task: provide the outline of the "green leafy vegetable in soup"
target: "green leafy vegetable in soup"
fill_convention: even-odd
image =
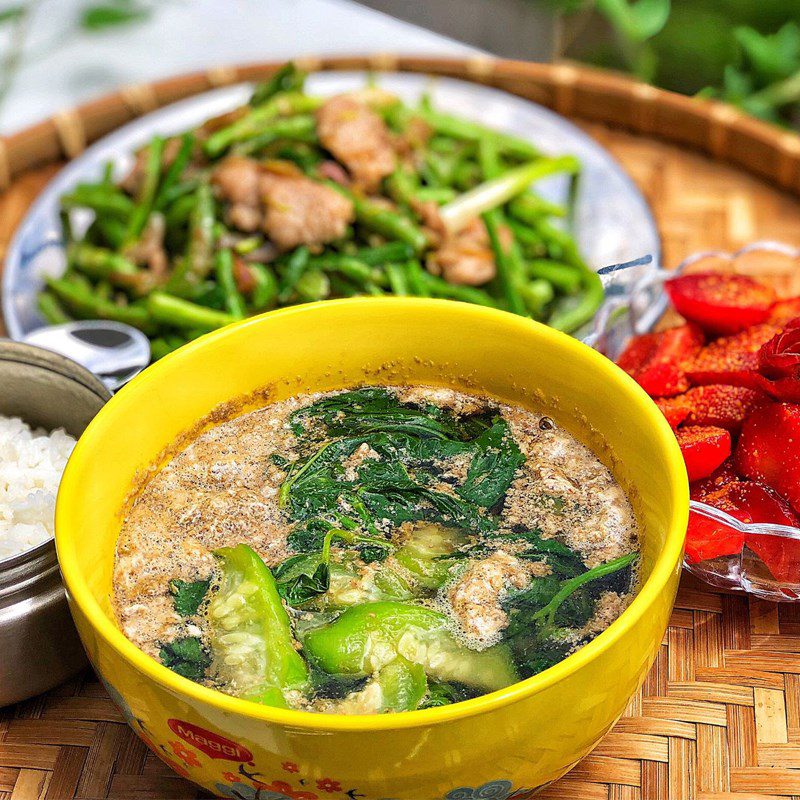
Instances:
[[[392,713],[447,705],[499,689],[554,665],[604,629],[624,608],[636,584],[638,533],[631,506],[602,461],[546,416],[479,397],[431,387],[367,387],[340,392],[291,398],[217,425],[198,437],[151,480],[125,514],[115,566],[115,606],[120,625],[130,639],[179,675],[260,704],[328,713]]]

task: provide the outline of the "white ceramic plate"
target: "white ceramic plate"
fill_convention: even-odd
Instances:
[[[595,269],[652,254],[653,264],[614,275],[614,292],[625,291],[629,282],[659,265],[660,245],[656,225],[646,201],[627,174],[605,149],[565,118],[531,102],[499,90],[454,79],[403,73],[389,73],[380,75],[379,84],[412,104],[426,91],[431,92],[434,107],[528,139],[550,155],[573,154],[579,158],[583,167],[575,209],[576,236],[583,256]],[[122,177],[132,165],[134,152],[156,134],[171,135],[196,126],[205,120],[247,102],[252,86],[242,84],[204,93],[143,116],[98,141],[65,168],[49,184],[31,208],[10,244],[3,273],[2,309],[9,336],[17,340],[45,323],[37,311],[36,298],[46,276],[59,276],[66,266],[59,215],[59,198],[78,183],[99,178],[106,162],[113,161],[116,175]],[[367,77],[364,72],[314,73],[307,82],[309,94],[332,95],[364,86]],[[537,191],[555,201],[564,201],[569,184],[565,177],[555,176],[537,184]],[[88,224],[91,217],[78,210],[73,218],[77,231]]]

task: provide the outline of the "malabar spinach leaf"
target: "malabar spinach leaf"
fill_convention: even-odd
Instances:
[[[169,582],[169,590],[173,597],[173,601],[176,612],[182,616],[186,617],[190,617],[196,614],[206,595],[210,586],[210,580],[203,580],[188,582],[176,579]]]
[[[206,669],[210,666],[211,660],[198,637],[186,637],[161,645],[159,655],[162,663],[173,671],[182,676],[197,681],[204,677]]]
[[[374,433],[405,433],[411,436],[440,439],[471,440],[490,425],[490,415],[473,415],[465,417],[458,417],[448,410],[431,405],[421,406],[401,402],[394,393],[378,388],[366,388],[334,395],[322,399],[308,407],[297,411],[292,416],[292,427],[296,434],[302,435],[308,422],[313,420],[324,425],[329,436],[350,436]]]
[[[491,508],[503,500],[518,468],[525,462],[525,458],[510,433],[506,422],[499,417],[491,427],[480,434],[474,442],[475,454],[471,462],[465,482],[457,491],[460,496],[473,504],[487,508]]]
[[[506,630],[506,637],[514,651],[515,659],[525,677],[535,674],[563,659],[576,642],[564,636],[565,629],[581,629],[593,617],[598,597],[606,590],[627,591],[630,587],[632,566],[637,557],[635,552],[587,570],[584,566],[578,575],[562,580],[555,574],[535,579],[523,590],[509,593],[504,602],[504,607],[509,616],[509,624]]]
[[[330,584],[330,567],[321,554],[302,554],[291,557],[285,561],[273,572],[279,592],[284,600],[291,606],[299,607],[328,591]]]

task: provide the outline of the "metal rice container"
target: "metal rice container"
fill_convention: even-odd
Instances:
[[[50,540],[22,553],[0,560],[0,707],[19,701],[48,690],[74,674],[87,663],[69,612],[57,562],[54,542]],[[58,354],[33,346],[0,339],[0,415],[20,417],[31,426],[51,430],[60,428],[77,438],[111,395],[102,382],[81,366]]]

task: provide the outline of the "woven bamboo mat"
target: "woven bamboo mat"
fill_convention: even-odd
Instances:
[[[800,605],[775,605],[707,590],[685,575],[671,622],[653,669],[624,716],[591,756],[541,795],[546,800],[800,800]],[[47,694],[0,712],[0,800],[60,800],[110,798],[117,800],[163,800],[208,796],[176,776],[131,733],[97,681],[89,672]],[[687,135],[661,122],[660,140],[630,129],[654,130],[653,115],[626,121],[627,131],[598,122],[607,106],[589,104],[591,121],[576,119],[623,163],[653,205],[662,235],[666,263],[672,265],[693,251],[718,248],[734,249],[758,238],[775,238],[800,246],[800,200],[717,158],[724,154],[725,135],[712,136],[708,156],[686,148]],[[0,257],[26,208],[60,165],[53,154],[34,154],[29,146],[24,159],[46,165],[18,173],[12,162],[13,184],[0,198]],[[536,73],[528,85],[506,68],[507,86],[574,115],[585,107],[567,91],[548,92],[564,75],[528,66],[519,69]],[[750,165],[745,151],[733,159],[759,175],[773,169],[755,155]],[[760,136],[772,137],[790,154],[800,153],[800,142],[759,129]],[[782,168],[783,183],[800,195],[800,173]],[[630,97],[652,101],[652,91],[631,85]],[[601,98],[603,84],[592,73],[587,81]],[[625,93],[619,78],[614,78],[614,97]],[[665,95],[676,107],[685,103]]]

